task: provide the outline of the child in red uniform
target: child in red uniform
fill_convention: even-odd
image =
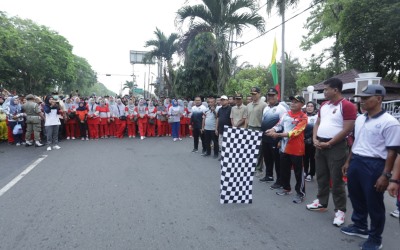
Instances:
[[[99,128],[100,120],[99,115],[100,107],[96,104],[94,99],[92,98],[89,99],[88,110],[88,117],[87,121],[89,133],[89,135],[92,140],[95,139],[97,140],[99,137]]]
[[[134,99],[130,99],[126,108],[127,110],[127,118],[128,136],[130,138],[135,138],[136,136],[136,124],[137,114],[135,111],[135,106]]]
[[[154,137],[155,135],[156,117],[157,109],[154,105],[153,101],[149,101],[148,111],[148,115],[147,132],[147,136],[150,137]]]
[[[148,110],[146,106],[145,105],[145,101],[144,99],[140,99],[138,105],[135,110],[138,115],[138,122],[139,132],[142,140],[145,138],[147,126],[148,114]]]
[[[187,101],[184,101],[178,100],[179,104],[180,105],[182,110],[182,114],[180,122],[180,138],[186,137],[189,133],[188,120],[188,114]]]
[[[167,123],[168,125],[167,118],[167,110],[163,103],[160,103],[157,108],[157,128],[158,136],[166,136],[167,134]]]

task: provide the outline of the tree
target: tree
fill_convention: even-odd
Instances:
[[[300,70],[298,73],[298,77],[296,83],[298,89],[306,88],[307,87],[311,85],[314,85],[322,81],[331,77],[336,74],[333,67],[325,67],[321,66],[323,63],[324,59],[323,55],[321,55],[317,57],[312,56],[308,63],[308,65]]]
[[[216,95],[217,91],[216,86],[218,66],[217,58],[215,48],[215,39],[210,32],[197,35],[194,40],[191,41],[185,55],[184,65],[178,69],[176,76],[175,91],[177,95],[193,97],[197,95]]]
[[[344,56],[349,68],[354,68],[366,71],[377,71],[381,77],[385,77],[393,81],[399,75],[400,67],[400,20],[399,16],[400,10],[400,2],[397,0],[355,0],[345,3],[340,24],[342,34],[340,41],[343,47]]]
[[[167,37],[163,32],[156,28],[156,31],[154,32],[156,39],[149,40],[145,42],[145,47],[154,47],[151,51],[147,53],[145,60],[149,61],[153,58],[157,58],[157,59],[161,65],[161,69],[163,69],[159,73],[163,75],[166,85],[168,92],[173,95],[173,86],[175,75],[172,63],[173,56],[178,50],[178,41],[179,37],[178,34],[174,33]],[[168,67],[164,69],[163,64],[165,61]]]
[[[308,19],[306,26],[309,30],[308,36],[303,39],[302,48],[308,50],[314,45],[329,37],[334,40],[333,46],[327,49],[331,54],[326,60],[333,59],[326,68],[333,71],[336,75],[344,70],[353,68],[364,71],[375,71],[379,72],[379,76],[398,81],[400,68],[400,21],[398,17],[400,10],[400,3],[395,0],[354,0],[350,1],[340,0],[336,1],[332,0],[326,0],[317,6]]]
[[[222,94],[230,76],[230,57],[228,49],[228,44],[227,37],[231,34],[236,36],[240,36],[245,28],[249,26],[253,26],[261,32],[264,31],[264,21],[262,17],[255,12],[256,5],[254,0],[202,0],[200,4],[185,6],[178,10],[177,15],[177,22],[183,25],[184,21],[189,19],[189,30],[186,32],[181,40],[182,51],[185,52],[189,44],[198,34],[206,32],[214,34],[215,40],[215,49],[217,53],[218,70],[217,77],[217,86],[218,94]]]
[[[0,11],[0,80],[4,85],[7,88],[18,93],[26,93],[45,94],[56,89],[60,91],[67,92],[77,88],[83,89],[89,87],[97,82],[96,75],[86,60],[86,59],[76,56],[72,52],[72,47],[67,40],[56,32],[44,26],[39,25],[30,20],[13,17],[9,18],[6,14]]]
[[[276,6],[278,9],[279,14],[282,18],[282,47],[281,45],[282,53],[282,64],[280,85],[281,93],[281,98],[284,99],[285,85],[285,71],[286,73],[285,66],[285,12],[288,7],[296,5],[299,0],[267,0],[267,12],[270,16],[273,7]]]
[[[303,40],[300,47],[304,50],[310,50],[313,45],[317,44],[323,40],[328,38],[333,40],[333,46],[324,50],[329,52],[329,56],[327,60],[333,59],[333,63],[332,68],[335,74],[338,74],[343,71],[344,67],[343,50],[340,41],[341,34],[340,23],[340,19],[343,9],[344,0],[326,0],[328,1],[323,1],[319,4],[317,4],[316,9],[312,11],[310,16],[307,19],[307,23],[305,26],[309,31],[307,36],[303,36]]]

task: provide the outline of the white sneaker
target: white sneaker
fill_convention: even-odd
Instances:
[[[334,225],[338,227],[342,225],[343,224],[344,224],[345,217],[345,213],[343,211],[339,210],[335,213],[335,217],[333,221],[333,225]]]
[[[315,199],[311,204],[306,205],[306,207],[308,210],[315,211],[319,211],[324,212],[322,211],[327,211],[327,208],[325,207],[321,204],[320,205],[319,199]]]
[[[307,175],[305,179],[305,181],[310,182],[312,181],[312,176],[311,175]]]
[[[16,143],[16,146],[20,146],[21,144],[20,143]]]
[[[74,140],[77,138],[73,137],[70,139]]]
[[[60,146],[56,145],[52,147],[54,148],[52,149],[57,149],[57,150],[61,148]]]
[[[178,138],[180,142],[181,140],[182,142],[182,138]]]
[[[89,137],[86,137],[86,140],[89,141]]]
[[[145,137],[143,136],[141,136],[141,140],[144,140]]]
[[[49,147],[48,145],[47,150],[47,151],[51,151],[52,150],[50,145]]]
[[[396,210],[395,210],[389,214],[393,217],[398,218],[399,218],[399,209],[398,209]]]
[[[70,137],[69,136],[65,139],[70,140]]]
[[[84,141],[86,139],[82,137],[81,140]]]
[[[173,141],[175,142],[179,139],[176,138],[174,138]]]

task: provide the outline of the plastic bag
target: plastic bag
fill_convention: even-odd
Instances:
[[[21,124],[17,123],[14,127],[13,130],[13,134],[15,135],[22,134],[23,132]]]

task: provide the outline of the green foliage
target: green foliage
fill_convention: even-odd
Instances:
[[[398,81],[400,68],[400,19],[398,18],[400,11],[400,2],[397,0],[327,0],[319,4],[308,19],[305,27],[309,29],[308,35],[304,37],[301,46],[303,49],[308,50],[314,45],[319,43],[327,38],[334,39],[333,45],[327,49],[329,55],[326,59],[329,63],[326,68],[328,71],[332,71],[337,74],[347,69],[357,69],[363,71],[378,71],[379,75],[390,80]]]
[[[296,83],[296,84],[299,90],[300,89],[305,88],[311,85],[314,85],[335,75],[335,73],[332,68],[325,68],[321,66],[324,59],[322,55],[318,57],[312,57],[309,61],[307,66],[299,71],[298,73],[298,77]]]
[[[395,79],[395,76],[399,74],[400,66],[400,20],[399,16],[400,10],[400,2],[396,0],[354,0],[346,3],[340,24],[342,31],[341,41],[346,62],[350,68],[355,68],[364,71],[377,71],[381,77],[387,76],[391,80]]]
[[[56,32],[44,26],[39,25],[30,20],[14,17],[8,18],[5,13],[0,12],[0,42],[1,46],[0,61],[0,80],[7,89],[21,93],[25,93],[45,94],[55,89],[67,92],[75,88],[89,86],[96,82],[96,78],[95,74],[86,60],[73,55],[72,51],[72,47],[67,40]]]
[[[199,4],[181,7],[177,12],[177,20],[181,25],[185,20],[189,20],[189,29],[184,35],[181,41],[182,52],[185,53],[190,42],[200,33],[211,32],[214,36],[216,40],[217,62],[218,62],[217,85],[218,94],[223,93],[230,76],[231,71],[230,67],[231,61],[228,49],[228,39],[229,35],[240,36],[245,28],[249,26],[253,26],[261,32],[264,30],[264,21],[262,17],[256,13],[256,1],[252,0],[202,0]]]
[[[215,39],[211,33],[198,34],[195,39],[191,41],[185,55],[185,60],[184,65],[178,69],[175,85],[175,93],[180,96],[186,96],[193,97],[200,94],[204,96],[209,95],[216,95],[217,93],[216,83],[218,66],[215,45]]]
[[[82,88],[79,88],[81,96],[90,96],[94,93],[98,96],[105,96],[103,95],[115,96],[116,94],[116,93],[110,90],[103,84],[98,82],[98,83],[90,85],[90,86]]]
[[[174,54],[178,51],[178,42],[179,36],[175,33],[171,33],[168,37],[160,30],[157,27],[155,33],[156,39],[149,40],[145,42],[145,47],[152,47],[152,50],[145,55],[145,61],[149,61],[153,59],[153,58],[157,58],[161,64],[161,68],[163,68],[163,64],[166,62],[168,68],[164,68],[162,73],[164,77],[163,79],[166,83],[166,86],[169,94],[174,94],[173,92],[174,88],[173,84],[175,81],[175,74],[172,63],[172,58]],[[166,94],[164,93],[158,93],[161,94]]]
[[[262,93],[266,93],[268,88],[273,87],[273,83],[272,76],[268,69],[264,66],[258,66],[256,67],[249,67],[241,70],[236,74],[234,78],[231,78],[225,92],[226,95],[233,95],[237,92],[242,94],[245,96],[249,95],[250,91],[252,87],[256,86],[260,87]]]

